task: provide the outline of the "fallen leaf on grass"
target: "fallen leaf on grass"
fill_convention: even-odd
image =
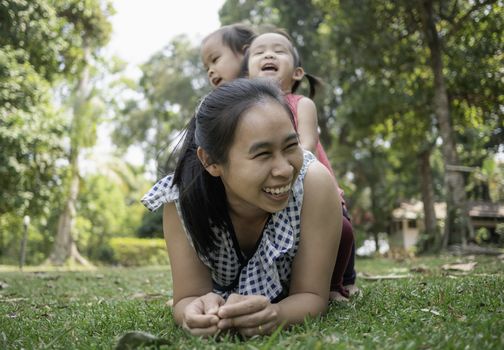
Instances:
[[[497,256],[497,258],[504,262],[504,254],[501,254]]]
[[[164,304],[169,307],[173,307],[173,299],[170,299]]]
[[[444,270],[448,270],[463,271],[465,272],[473,270],[477,263],[478,262],[469,262],[471,263],[451,264],[446,264],[442,266],[443,271]]]
[[[157,337],[149,333],[138,331],[132,331],[122,335],[117,344],[114,350],[121,350],[136,349],[142,347],[149,347],[154,346],[157,348],[161,345],[168,345],[172,343],[167,339]]]
[[[410,274],[400,275],[393,274],[385,275],[369,275],[365,273],[363,273],[360,277],[366,280],[376,281],[378,280],[382,280],[403,279],[410,278],[414,277]]]
[[[5,289],[9,286],[5,281],[1,281],[0,279],[0,289]]]
[[[421,266],[413,267],[410,270],[410,272],[422,273],[426,273],[430,271],[429,270],[426,266],[420,265]]]

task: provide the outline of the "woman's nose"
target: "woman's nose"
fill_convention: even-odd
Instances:
[[[292,175],[294,167],[293,167],[286,157],[280,156],[282,157],[277,157],[274,161],[272,172],[273,177],[281,177],[290,178]]]
[[[214,74],[214,70],[213,68],[209,68],[207,72],[207,74],[208,78],[212,78],[212,77]]]

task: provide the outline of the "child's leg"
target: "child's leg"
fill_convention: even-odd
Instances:
[[[354,268],[355,260],[355,241],[352,245],[351,254],[345,271],[343,277],[343,286],[351,285],[355,284],[356,276],[356,272]]]
[[[349,295],[348,291],[343,287],[343,275],[346,270],[352,252],[352,248],[354,244],[354,240],[352,227],[350,221],[343,215],[343,221],[341,238],[336,262],[331,281],[331,291],[338,292],[344,297],[348,297]]]
[[[352,247],[351,255],[348,262],[347,267],[343,276],[343,285],[346,290],[348,290],[350,296],[357,294],[361,291],[359,289],[355,284],[356,277],[355,264],[355,237]],[[351,226],[351,221],[348,212],[345,206],[343,208],[343,214],[349,221]],[[352,234],[353,232],[353,226],[352,228]]]

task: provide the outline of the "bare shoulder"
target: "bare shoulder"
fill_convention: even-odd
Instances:
[[[304,188],[305,196],[310,196],[314,195],[318,197],[321,195],[326,196],[332,196],[334,195],[339,196],[337,189],[336,182],[332,175],[324,165],[317,160],[309,165],[305,176],[304,183]]]
[[[298,110],[300,110],[316,112],[316,106],[313,100],[307,97],[302,97],[298,102]]]

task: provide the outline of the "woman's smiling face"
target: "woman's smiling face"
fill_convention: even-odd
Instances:
[[[271,98],[266,98],[249,109],[242,115],[235,132],[233,144],[230,148],[226,163],[218,166],[221,179],[224,184],[229,205],[231,210],[238,211],[246,210],[251,211],[256,210],[272,213],[283,209],[287,204],[292,186],[298,175],[303,162],[303,154],[298,142],[298,138],[289,114],[281,104]]]

